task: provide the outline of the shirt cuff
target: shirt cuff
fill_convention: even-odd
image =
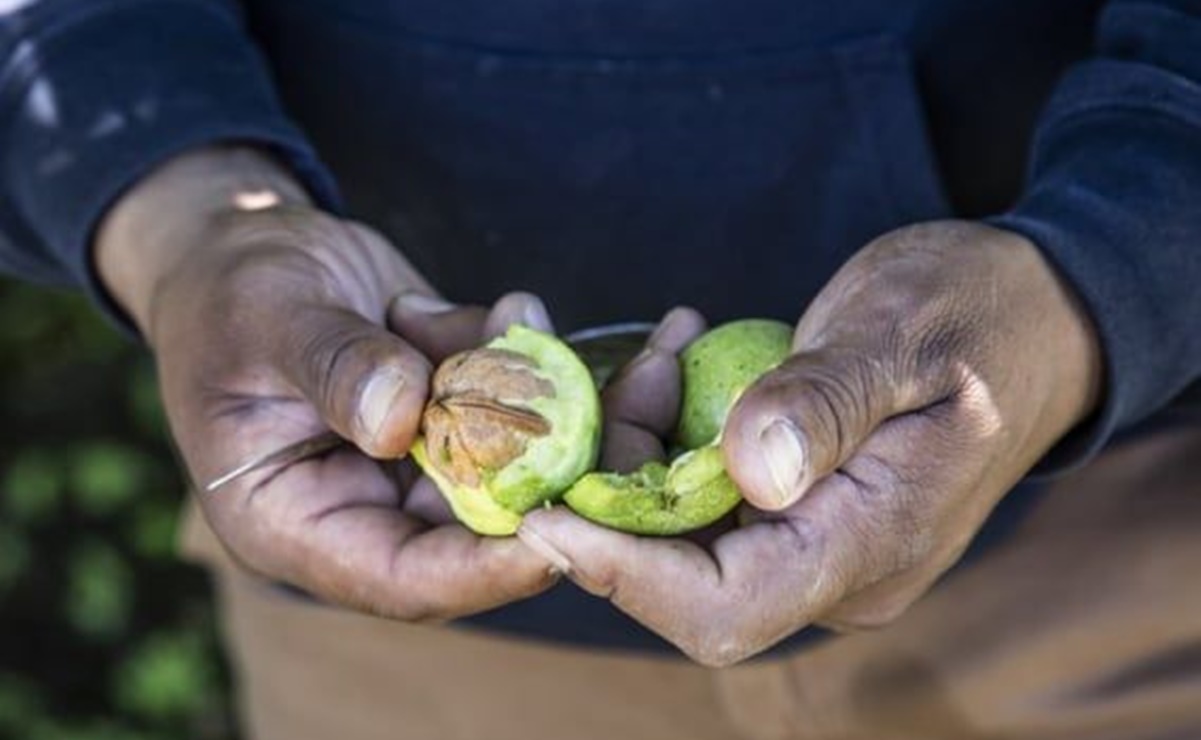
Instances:
[[[319,205],[334,211],[340,208],[336,184],[303,135],[285,116],[264,63],[233,12],[211,3],[130,1],[84,4],[70,16],[34,27],[0,75],[0,154],[0,187],[7,193],[7,207],[0,207],[0,230],[15,235],[13,249],[27,253],[8,261],[43,267],[26,277],[83,286],[112,319],[123,325],[123,318],[98,281],[89,250],[95,228],[110,205],[129,187],[162,162],[187,150],[219,142],[240,142],[268,148],[292,171]]]
[[[991,225],[1023,235],[1035,244],[1077,293],[1093,320],[1103,351],[1105,378],[1101,405],[1091,418],[1067,435],[1034,469],[1036,475],[1058,474],[1089,461],[1116,433],[1129,429],[1179,399],[1201,369],[1201,346],[1195,324],[1201,313],[1201,264],[1195,257],[1201,234],[1201,216],[1196,207],[1201,191],[1201,116],[1176,93],[1137,78],[1143,75],[1106,64],[1088,71],[1126,72],[1100,80],[1092,75],[1070,78],[1044,118],[1036,144],[1030,181],[1022,198],[1009,212],[987,220]]]

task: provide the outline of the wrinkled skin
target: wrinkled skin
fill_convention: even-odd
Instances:
[[[490,310],[447,304],[381,236],[318,212],[284,173],[259,154],[207,149],[182,158],[144,179],[111,210],[96,238],[95,261],[101,280],[155,352],[172,431],[193,478],[204,482],[248,458],[330,427],[356,443],[326,457],[254,475],[201,500],[207,517],[226,547],[248,567],[345,606],[401,619],[443,619],[485,609],[540,592],[561,572],[613,603],[706,665],[725,665],[750,656],[809,623],[845,629],[878,626],[896,618],[954,563],[997,501],[1063,435],[1096,406],[1102,365],[1092,327],[1035,247],[1018,237],[971,223],[938,223],[902,230],[866,246],[825,288],[798,323],[791,358],[749,389],[732,411],[722,440],[727,466],[749,502],[739,527],[691,539],[646,540],[590,525],[562,508],[530,513],[517,539],[485,539],[452,522],[430,483],[390,462],[414,441],[434,362],[480,343],[515,321],[549,329],[545,309],[532,296],[509,295]],[[668,315],[642,355],[605,391],[605,467],[625,471],[662,454],[679,402],[678,352],[705,328],[697,313],[682,308]],[[231,194],[250,188],[246,206],[230,207]]]
[[[213,494],[198,494],[205,516],[224,545],[247,569],[294,585],[327,602],[386,617],[410,621],[442,620],[485,610],[538,593],[553,584],[560,574],[517,539],[479,537],[458,523],[433,484],[406,461],[394,462],[413,444],[430,391],[431,369],[455,353],[478,347],[516,323],[553,332],[545,306],[530,294],[510,293],[489,309],[446,303],[393,246],[373,230],[316,210],[288,174],[258,151],[217,146],[183,155],[148,175],[111,208],[95,238],[94,257],[101,282],[149,344],[157,361],[164,404],[175,440],[192,479],[202,484],[248,459],[332,427],[354,443],[326,456],[249,475]],[[679,403],[674,359],[701,319],[684,311],[683,330],[667,327],[648,350],[649,368],[670,387],[650,408]],[[645,404],[623,404],[605,411],[614,427],[637,429]],[[647,437],[617,435],[615,443],[634,442],[633,456],[645,456]]]
[[[355,442],[324,457],[249,475],[213,494],[199,495],[206,518],[227,548],[248,568],[307,590],[325,601],[404,620],[439,620],[479,611],[539,592],[556,580],[544,561],[517,540],[481,538],[449,520],[431,483],[395,460],[413,444],[429,389],[431,367],[452,353],[478,345],[516,321],[549,329],[545,308],[531,296],[512,293],[491,309],[446,304],[395,248],[374,231],[315,210],[284,173],[256,153],[208,149],[175,161],[142,182],[111,211],[96,242],[96,259],[102,279],[139,328],[155,354],[171,430],[194,481],[204,482],[250,458],[329,428]],[[248,207],[233,207],[230,195],[249,191]]]
[[[1085,419],[1097,406],[1102,369],[1097,337],[1085,314],[1033,245],[1016,235],[971,223],[939,222],[902,229],[868,244],[835,275],[797,323],[791,358],[749,388],[732,410],[722,437],[727,468],[749,502],[738,526],[707,542],[644,539],[595,526],[561,508],[528,514],[518,535],[581,586],[605,598],[704,665],[727,665],[753,655],[810,623],[845,630],[882,626],[897,618],[957,561],[994,506],[1063,435]],[[672,398],[679,377],[663,364],[644,361],[626,372],[606,408],[627,408],[626,421],[612,423],[609,449],[622,451],[610,464],[626,469],[663,451],[659,442],[674,425],[674,409],[655,398]]]

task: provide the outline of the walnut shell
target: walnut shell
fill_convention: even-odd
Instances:
[[[502,336],[492,339],[486,347],[454,356],[443,363],[433,377],[430,400],[424,412],[422,435],[411,450],[414,459],[436,484],[460,521],[477,533],[492,536],[514,535],[525,512],[559,499],[564,491],[595,466],[599,450],[601,419],[599,395],[588,368],[568,345],[551,334],[514,324]]]
[[[439,367],[433,378],[431,399],[424,414],[423,428],[432,462],[452,483],[472,487],[480,485],[482,474],[500,469],[524,453],[532,439],[551,434],[552,422],[528,406],[535,398],[555,398],[555,388],[551,381],[534,373],[536,365],[530,357],[504,349],[482,348],[461,353],[449,359]]]

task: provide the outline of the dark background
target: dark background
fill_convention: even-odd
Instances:
[[[184,482],[168,442],[151,360],[145,349],[116,331],[79,296],[0,280],[0,513],[0,737],[27,740],[192,740],[234,737],[227,696],[228,672],[218,651],[210,586],[203,572],[176,559],[174,540]]]

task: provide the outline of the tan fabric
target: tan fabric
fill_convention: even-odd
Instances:
[[[1164,434],[1108,454],[1087,469],[1059,483],[1012,537],[972,567],[958,571],[889,629],[834,639],[790,658],[713,672],[678,660],[598,654],[438,628],[406,626],[298,602],[235,571],[196,515],[188,521],[186,551],[215,565],[230,646],[238,667],[245,715],[254,740],[512,739],[619,740],[818,738],[829,740],[1175,740],[1201,738],[1201,430]]]

